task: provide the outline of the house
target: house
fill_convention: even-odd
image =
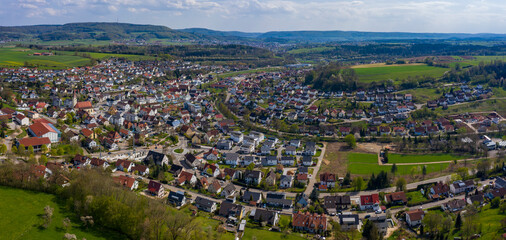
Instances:
[[[493,198],[498,197],[502,199],[506,194],[506,189],[504,188],[496,188],[498,189],[494,189],[485,194],[486,197],[490,200],[495,199]]]
[[[263,158],[262,159],[262,165],[265,166],[272,166],[277,165],[278,161],[277,156],[267,156]]]
[[[279,219],[279,217],[278,212],[264,209],[263,209],[258,208],[252,211],[255,211],[253,219],[257,222],[265,222],[269,225],[274,226],[276,225]]]
[[[369,195],[364,195],[360,196],[360,208],[362,211],[367,210],[371,210],[375,211],[379,209],[379,203],[380,203],[378,194],[373,194]]]
[[[208,164],[208,163],[204,166],[202,174],[206,174],[212,177],[216,177],[220,174],[220,170],[218,165],[214,164]]]
[[[285,166],[290,166],[294,165],[295,159],[294,157],[290,156],[283,156],[282,158],[281,156],[280,163]]]
[[[308,144],[307,142],[303,153],[304,155],[313,156],[316,154],[316,144],[313,142],[308,142]]]
[[[84,101],[82,102],[77,102],[74,107],[77,111],[81,111],[80,110],[87,112],[89,114],[93,114],[94,112],[92,105],[93,104],[89,101]]]
[[[282,175],[279,182],[280,182],[280,188],[291,188],[293,184],[293,181],[294,179],[292,175]]]
[[[241,200],[244,202],[256,205],[257,204],[259,204],[262,200],[262,194],[259,192],[246,191],[243,195]]]
[[[304,193],[302,193],[297,196],[295,200],[298,205],[299,203],[301,207],[305,208],[309,203],[309,197]]]
[[[320,175],[320,185],[323,185],[327,187],[328,188],[334,188],[336,183],[336,178],[335,174],[330,173],[326,172],[321,174]]]
[[[98,158],[92,158],[90,161],[90,165],[93,167],[101,167],[102,169],[106,169],[109,165],[110,164],[106,161]]]
[[[225,163],[228,165],[236,166],[239,165],[240,158],[238,153],[228,152],[230,153],[226,153],[225,158]]]
[[[356,230],[360,231],[362,224],[359,218],[358,214],[341,214],[337,216],[339,217],[339,219],[340,227],[341,225],[341,230],[345,231],[349,231]]]
[[[74,166],[79,167],[83,167],[89,165],[90,165],[91,159],[85,156],[83,156],[78,154],[74,156],[73,160]]]
[[[204,153],[204,159],[207,160],[214,161],[218,160],[219,154],[217,150],[214,148],[210,148],[208,152]]]
[[[226,200],[222,202],[219,210],[218,215],[223,216],[228,218],[232,217],[238,219],[242,219],[245,213],[245,207],[241,205],[235,204]]]
[[[294,140],[290,140],[289,145],[291,146],[295,146],[293,147],[299,148],[301,144],[301,141],[297,139],[292,139]]]
[[[239,151],[242,153],[246,154],[253,153],[255,149],[255,145],[250,143],[246,143],[246,142],[242,144]]]
[[[446,184],[440,181],[440,182],[437,183],[429,189],[430,194],[430,198],[435,199],[445,196],[447,197],[449,193],[450,189],[450,187]]]
[[[28,126],[29,124],[29,118],[25,116],[24,115],[19,113],[20,114],[15,115],[14,117],[14,121],[18,124],[22,126]]]
[[[165,154],[150,150],[147,155],[144,159],[143,162],[147,165],[154,164],[162,166],[164,165],[168,165],[169,163],[168,157]]]
[[[381,216],[370,217],[367,221],[371,221],[376,227],[380,235],[384,236],[387,233],[388,229],[389,223],[388,223],[385,215],[381,215]]]
[[[220,196],[227,198],[228,197],[234,196],[236,192],[236,188],[234,184],[230,183],[224,187],[221,192]]]
[[[131,171],[137,174],[137,175],[144,176],[149,174],[149,168],[147,166],[143,165],[134,165],[136,166],[132,167]]]
[[[265,179],[265,183],[269,185],[269,186],[273,186],[276,185],[276,181],[277,177],[275,172],[271,170],[266,176]]]
[[[218,194],[222,191],[222,188],[218,180],[214,180],[208,187],[208,189],[207,187],[208,192]]]
[[[244,137],[243,133],[236,131],[230,133],[231,139],[233,141],[236,143],[241,143],[243,141]]]
[[[245,156],[243,159],[242,164],[243,166],[247,166],[251,164],[251,163],[255,163],[255,157],[253,156]]]
[[[224,168],[221,173],[218,177],[219,179],[226,180],[232,180],[237,179],[240,174],[240,171],[236,171],[235,169],[228,168]]]
[[[42,150],[42,146],[45,145],[49,149],[51,145],[51,142],[49,138],[45,137],[40,138],[36,137],[29,137],[18,140],[16,143],[16,145],[19,149],[20,144],[21,145],[25,146],[25,150],[28,149],[29,146],[32,146],[34,150],[34,152],[38,152]]]
[[[153,195],[158,197],[162,197],[165,193],[165,191],[163,186],[161,183],[151,180],[150,181],[148,184],[148,192]]]
[[[180,207],[184,205],[186,202],[186,198],[183,192],[181,191],[176,191],[178,192],[172,191],[170,191],[167,199],[169,203],[175,205],[176,207]]]
[[[115,164],[116,168],[116,170],[121,171],[130,172],[132,171],[132,167],[136,165],[132,162],[127,160],[118,159]]]
[[[387,193],[384,197],[386,202],[390,205],[404,205],[408,203],[405,193],[402,191],[398,192],[396,192],[388,194]]]
[[[188,153],[184,155],[185,159],[185,163],[189,165],[191,168],[196,167],[201,164],[201,161],[194,155],[190,153]]]
[[[458,194],[464,192],[468,192],[474,189],[475,188],[474,181],[472,180],[463,181],[459,180],[460,181],[455,181],[454,183],[450,185],[450,191],[454,194]]]
[[[305,166],[311,166],[313,163],[312,157],[310,156],[303,156],[302,159],[302,165]]]
[[[183,171],[183,167],[179,165],[173,164],[172,166],[171,164],[171,168],[170,166],[169,172],[173,174],[174,177],[179,177],[181,172]]]
[[[183,170],[179,175],[178,182],[179,185],[190,184],[190,185],[194,185],[197,181],[197,179],[195,175],[189,172],[187,172]]]
[[[230,150],[232,147],[232,142],[228,140],[222,140],[218,141],[218,142],[216,146],[217,149],[226,150]]]
[[[495,187],[498,188],[506,188],[506,180],[504,178],[498,177],[497,177],[494,183],[495,183]]]
[[[472,204],[476,202],[479,204],[483,204],[484,200],[484,195],[483,193],[479,193],[474,195],[469,195],[466,199],[466,200],[468,204]]]
[[[212,212],[216,211],[217,207],[217,203],[213,201],[203,197],[197,196],[194,203],[195,205],[198,209],[203,211],[212,213]]]
[[[425,214],[425,212],[421,209],[417,209],[415,210],[406,212],[406,221],[409,226],[413,227],[421,224],[423,218]]]
[[[285,154],[288,155],[296,155],[297,151],[296,152],[296,147],[291,145],[290,145],[286,147],[285,150]]]
[[[284,193],[275,192],[271,192],[266,194],[265,203],[266,201],[267,206],[271,207],[282,208],[292,208],[293,206],[293,201],[290,199],[286,199],[286,194]]]
[[[46,137],[50,139],[52,144],[60,141],[61,136],[61,132],[54,127],[51,123],[50,123],[37,122],[29,126],[28,131],[29,134],[34,137],[40,137],[38,138]]]
[[[347,209],[351,204],[350,196],[348,195],[341,196],[337,195],[333,196],[325,196],[324,198],[324,202],[323,204],[328,214],[333,215],[337,214],[337,210]]]
[[[119,176],[113,177],[113,181],[130,190],[134,190],[138,188],[138,181],[131,177],[123,176],[125,175],[121,175]]]
[[[293,214],[292,223],[293,228],[296,230],[314,233],[322,233],[326,231],[327,231],[327,218],[324,214],[320,215],[319,215],[315,213],[312,214],[308,212],[304,213],[300,213],[298,212]]]

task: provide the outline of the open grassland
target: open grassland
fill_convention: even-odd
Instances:
[[[452,66],[456,66],[456,64],[458,64],[462,67],[472,65],[474,66],[479,65],[480,62],[484,62],[485,63],[490,62],[495,60],[499,60],[506,61],[506,56],[502,55],[498,55],[500,56],[473,56],[474,59],[465,59],[458,56],[454,56],[454,58],[459,62],[453,62],[449,65]]]
[[[435,162],[450,161],[464,159],[469,157],[450,154],[426,154],[420,155],[406,154],[394,154],[390,153],[388,156],[388,162],[391,163],[414,163]]]
[[[501,235],[504,233],[504,229],[501,226],[501,221],[506,218],[506,214],[500,212],[499,208],[494,209],[490,208],[490,203],[482,208],[479,212],[476,220],[480,222],[481,228],[481,237],[478,239],[489,240],[501,239]],[[458,232],[453,232],[453,236],[456,237],[460,236],[461,231],[456,231]],[[454,239],[451,236],[447,239]]]
[[[360,175],[366,177],[370,176],[372,173],[377,174],[382,171],[391,172],[391,165],[379,165],[377,154],[349,151],[343,143],[328,143],[319,174],[326,172],[336,173],[339,176],[344,176],[348,171],[353,175]],[[423,162],[422,164],[412,165],[398,165],[396,174],[401,175],[422,174]],[[440,172],[445,170],[449,167],[449,163],[437,163],[435,164],[426,164],[427,174],[434,173],[435,176]]]
[[[16,48],[0,48],[0,66],[7,67],[22,67],[26,63],[31,66],[36,66],[42,68],[59,69],[63,68],[83,66],[91,63],[89,59],[78,56],[63,55],[43,56],[33,56],[33,53],[38,52],[44,52],[42,51],[36,51],[28,49]]]
[[[316,47],[312,48],[300,48],[291,50],[286,53],[293,54],[298,54],[313,53],[317,53],[321,52],[330,51],[335,49],[335,47]]]
[[[306,239],[304,234],[298,233],[291,233],[287,235],[284,235],[284,234],[280,232],[276,232],[263,229],[261,229],[258,227],[256,228],[248,226],[245,230],[244,235],[242,239],[244,240],[263,239],[277,239],[298,240],[302,240]]]
[[[471,102],[466,102],[466,103],[449,106],[448,109],[444,110],[442,108],[438,108],[434,110],[444,115],[460,114],[465,113],[478,112],[482,112],[495,111],[502,115],[502,116],[506,116],[506,99],[488,99],[486,100]]]
[[[387,65],[387,66],[360,68],[354,69],[358,77],[360,82],[369,83],[375,81],[381,81],[391,79],[395,81],[396,79],[401,80],[405,79],[410,76],[424,76],[441,77],[448,69],[430,66],[424,65]]]
[[[39,240],[44,239],[52,240],[57,239],[62,239],[66,232],[63,228],[63,218],[68,217],[71,219],[72,225],[68,232],[76,235],[78,239],[86,238],[87,239],[125,239],[125,237],[117,233],[102,229],[98,230],[93,228],[87,229],[80,225],[80,221],[64,211],[64,209],[57,203],[54,195],[0,186],[0,239],[35,239]],[[47,229],[41,227],[43,221],[41,217],[44,213],[44,208],[47,204],[54,209],[51,223]]]
[[[86,52],[78,52],[77,55],[81,55],[86,54],[90,56],[92,58],[98,59],[115,58],[123,58],[134,61],[147,60],[153,60],[157,58],[153,56],[142,55],[128,54],[122,54],[106,53]],[[72,56],[76,53],[72,52],[59,51],[58,53],[63,55]]]
[[[219,74],[218,73],[218,77],[223,78],[232,77],[244,74],[249,74],[265,72],[273,72],[278,71],[281,69],[278,67],[270,67],[268,68],[264,68],[252,69],[240,71],[230,72]]]
[[[47,45],[51,46],[80,45],[84,45],[99,46],[112,44],[110,40],[104,40],[86,39],[66,40],[45,41],[37,40],[34,39],[33,41],[24,41],[16,42],[14,43],[28,44],[32,44]]]
[[[419,63],[401,64],[392,64],[388,65],[385,63],[376,63],[372,64],[366,64],[354,65],[350,67],[355,69],[362,68],[367,68],[384,67],[390,67],[407,66],[427,65],[423,63]]]
[[[413,97],[415,103],[425,103],[428,101],[434,100],[438,99],[441,95],[440,93],[437,93],[437,90],[433,88],[416,88],[418,89],[413,89],[401,91],[398,93],[407,94],[411,94]]]

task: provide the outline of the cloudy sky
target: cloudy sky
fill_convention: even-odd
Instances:
[[[419,32],[506,33],[506,0],[357,0],[353,1],[331,0],[0,0],[0,25],[7,26],[42,24],[60,24],[72,22],[121,22],[162,25],[174,28],[202,27],[218,30],[233,30],[253,32],[288,30],[335,30]]]

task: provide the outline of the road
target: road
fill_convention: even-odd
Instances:
[[[307,196],[309,196],[315,186],[316,182],[317,182],[317,178],[320,167],[323,160],[323,156],[325,155],[326,147],[327,143],[323,143],[324,145],[321,152],[320,157],[319,155],[318,160],[316,166],[312,167],[313,169],[313,173],[304,192]]]

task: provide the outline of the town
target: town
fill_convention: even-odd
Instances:
[[[368,239],[388,238],[392,236],[438,236],[449,231],[452,226],[468,229],[460,234],[466,239],[481,237],[476,221],[478,211],[492,211],[498,207],[504,214],[506,189],[504,160],[506,144],[505,135],[504,102],[498,102],[502,111],[449,111],[455,107],[502,99],[495,96],[492,88],[479,84],[457,83],[448,85],[431,99],[425,99],[392,85],[346,91],[321,91],[304,83],[304,77],[315,68],[310,65],[290,66],[223,77],[231,68],[217,65],[203,65],[180,61],[132,61],[111,57],[90,66],[57,70],[22,67],[1,69],[2,129],[1,160],[6,163],[30,165],[27,174],[17,178],[22,183],[44,178],[66,189],[72,184],[70,173],[99,170],[109,173],[113,184],[147,198],[159,200],[175,208],[219,225],[220,238],[262,237],[266,230],[275,233],[264,238],[287,237],[294,239],[351,239],[360,234]],[[188,72],[165,82],[167,71]],[[499,239],[500,230],[490,238]],[[450,221],[441,227],[439,222]]]

